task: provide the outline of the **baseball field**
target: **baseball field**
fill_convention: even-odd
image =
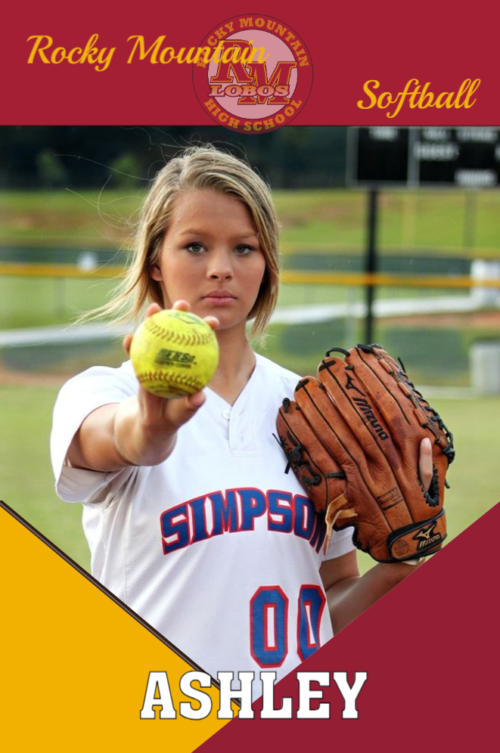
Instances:
[[[438,314],[423,310],[404,315],[389,312],[377,321],[376,337],[389,351],[402,357],[409,372],[454,433],[458,459],[450,470],[447,504],[450,540],[500,500],[496,474],[496,433],[500,412],[500,397],[475,397],[470,390],[469,348],[477,339],[500,339],[500,306],[494,302],[474,312],[456,310]],[[44,343],[22,347],[0,347],[0,497],[84,567],[89,567],[88,550],[80,528],[81,507],[60,502],[55,495],[49,456],[49,438],[52,410],[59,387],[70,375],[98,362],[117,366],[124,357],[119,344],[87,342],[60,346]],[[142,193],[132,195],[58,192],[32,193],[0,194],[0,264],[23,259],[35,264],[78,263],[81,253],[92,253],[107,264],[123,263]],[[500,201],[499,193],[478,193],[473,200],[465,193],[394,193],[382,195],[379,228],[381,264],[421,274],[468,274],[471,259],[500,259],[498,224]],[[361,192],[334,191],[280,192],[275,195],[283,226],[284,269],[303,271],[361,270],[364,249],[366,196]],[[363,319],[351,312],[356,303],[363,300],[363,288],[327,285],[287,284],[282,291],[279,308],[304,306],[314,314],[302,322],[299,308],[289,323],[282,321],[270,327],[266,346],[259,346],[264,354],[302,375],[311,372],[329,346],[348,346],[363,339]],[[54,325],[67,326],[80,314],[104,302],[113,287],[110,280],[85,280],[0,274],[0,331]],[[381,301],[417,300],[470,295],[468,290],[379,288],[376,296]],[[315,320],[314,311],[325,304],[344,304],[344,315]],[[362,557],[363,570],[372,564]]]

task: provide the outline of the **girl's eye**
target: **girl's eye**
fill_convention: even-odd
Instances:
[[[239,244],[235,249],[238,255],[248,255],[253,251],[253,247],[245,244]]]
[[[200,243],[191,243],[186,247],[188,251],[189,251],[196,254],[200,253],[204,251],[204,246]]]

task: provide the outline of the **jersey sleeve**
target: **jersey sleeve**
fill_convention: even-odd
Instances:
[[[326,553],[324,554],[323,561],[340,557],[355,549],[356,548],[353,542],[352,537],[354,530],[353,526],[339,531],[333,531]]]
[[[131,466],[110,473],[73,468],[64,462],[72,440],[85,418],[93,411],[103,405],[120,402],[136,393],[137,387],[133,373],[125,368],[115,369],[104,367],[93,367],[68,381],[62,388],[58,396],[54,410],[51,438],[51,459],[56,482],[56,492],[61,499],[68,502],[98,502],[106,500],[109,489],[122,479],[124,483],[137,468]]]

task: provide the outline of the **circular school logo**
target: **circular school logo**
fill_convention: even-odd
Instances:
[[[313,73],[311,57],[303,41],[296,32],[287,25],[272,17],[260,15],[241,15],[220,23],[205,38],[200,46],[202,51],[193,67],[193,83],[200,104],[215,122],[232,130],[247,133],[262,133],[289,124],[305,106],[312,86]]]

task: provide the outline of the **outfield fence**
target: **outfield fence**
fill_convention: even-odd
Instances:
[[[368,285],[377,291],[372,311],[376,317],[374,339],[403,360],[417,384],[464,390],[477,388],[477,374],[487,370],[476,363],[500,346],[500,279],[494,276],[454,274],[446,275],[312,271],[282,270],[282,288],[279,306],[274,313],[263,353],[298,374],[312,373],[328,348],[336,346],[347,348],[365,339],[366,291]],[[77,326],[70,323],[80,314],[102,303],[111,281],[123,278],[124,266],[104,265],[85,269],[73,264],[21,263],[0,262],[0,281],[18,279],[19,292],[14,293],[10,283],[5,285],[3,303],[6,322],[16,307],[22,314],[27,307],[35,313],[23,323],[0,327],[0,368],[16,371],[37,370],[65,373],[76,372],[96,363],[115,365],[123,360],[120,339],[131,327],[112,327],[104,321]],[[44,296],[37,301],[35,288],[42,279],[46,279]]]
[[[281,281],[286,284],[312,285],[359,286],[409,287],[420,288],[495,288],[500,289],[500,278],[489,279],[468,275],[425,275],[417,274],[411,275],[380,273],[309,272],[284,270],[281,274]],[[42,277],[84,279],[110,279],[123,277],[126,269],[122,266],[106,266],[89,269],[82,269],[77,266],[68,264],[30,264],[0,263],[0,276],[27,277]]]

